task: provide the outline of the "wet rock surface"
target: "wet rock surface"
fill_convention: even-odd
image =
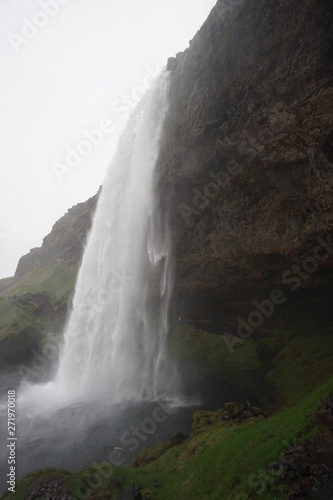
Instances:
[[[260,408],[251,406],[249,402],[226,402],[222,408],[214,412],[208,411],[197,411],[193,414],[192,421],[192,432],[195,434],[207,426],[226,423],[226,425],[239,424],[247,421],[252,418],[256,420],[265,418],[266,415]]]
[[[224,406],[220,411],[219,421],[233,421],[236,423],[240,423],[249,419],[249,418],[262,416],[265,417],[265,413],[261,409],[256,407],[252,407],[249,402],[242,403],[234,402],[227,402]]]
[[[134,484],[131,488],[127,489],[119,498],[119,500],[142,500],[143,496],[142,498],[141,490],[140,486],[136,484]]]
[[[178,432],[172,436],[169,441],[171,446],[171,447],[180,445],[181,444],[189,438],[189,436],[181,432]]]
[[[55,478],[47,478],[49,479],[40,480],[37,485],[32,485],[32,491],[27,494],[26,500],[74,500],[76,499],[69,493],[67,488],[63,481],[59,479]]]

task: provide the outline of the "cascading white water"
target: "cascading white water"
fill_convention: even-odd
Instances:
[[[159,151],[164,119],[168,108],[169,73],[165,72],[135,112],[122,136],[101,193],[92,228],[78,277],[71,315],[65,331],[65,340],[58,371],[54,384],[55,394],[65,402],[84,401],[103,395],[115,401],[121,399],[136,399],[142,397],[154,397],[163,389],[168,378],[163,353],[168,327],[168,308],[172,284],[170,268],[170,256],[167,233],[159,231],[162,214],[156,213],[153,192],[153,174]],[[148,301],[149,280],[158,272],[161,276],[159,305],[151,308]]]
[[[31,471],[45,468],[64,467],[74,470],[89,466],[96,461],[113,461],[113,450],[120,452],[125,464],[133,462],[135,450],[129,447],[128,435],[138,426],[148,422],[150,426],[139,445],[146,444],[151,433],[163,440],[181,427],[173,415],[186,415],[189,423],[190,417],[185,408],[188,402],[179,399],[178,377],[173,364],[167,361],[164,350],[168,327],[168,313],[172,282],[167,214],[161,207],[161,201],[154,196],[154,170],[159,152],[164,120],[168,107],[169,74],[165,73],[136,110],[122,137],[101,194],[76,285],[72,312],[64,333],[64,342],[57,375],[54,381],[43,385],[32,385],[25,382],[19,387],[17,397],[17,425],[20,447],[18,477]],[[7,403],[4,398],[0,402],[0,432],[6,433]],[[0,463],[7,463],[8,449],[4,446],[0,450]],[[7,487],[5,474],[0,476],[0,490]],[[156,411],[165,415],[155,420]],[[188,425],[183,423],[183,431],[188,432]]]

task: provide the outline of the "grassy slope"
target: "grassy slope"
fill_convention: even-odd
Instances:
[[[64,261],[60,261],[55,264],[41,269],[24,277],[13,286],[2,291],[0,295],[0,364],[9,366],[9,361],[14,365],[22,362],[27,363],[32,356],[33,349],[38,349],[42,340],[48,332],[57,333],[61,331],[63,322],[67,307],[67,301],[74,287],[77,269],[69,266]]]
[[[13,322],[15,319],[17,315],[17,305],[11,302],[7,301],[4,301],[0,302],[0,330],[7,325]]]
[[[275,389],[279,395],[278,399],[280,406],[289,406],[303,397],[310,391],[315,389],[319,383],[331,376],[333,371],[332,365],[333,355],[333,335],[328,336],[319,334],[306,337],[297,337],[289,341],[277,355],[272,364],[272,369],[266,377],[266,381],[270,383]]]
[[[77,269],[69,266],[64,261],[59,261],[52,265],[42,268],[37,271],[23,277],[20,281],[10,288],[4,291],[0,295],[0,299],[6,295],[10,297],[16,296],[18,297],[28,293],[33,294],[42,293],[46,293],[55,301],[59,300],[65,293],[70,291],[73,289],[77,271]]]
[[[75,474],[56,470],[30,474],[18,483],[16,494],[7,493],[1,498],[24,499],[29,486],[38,479],[56,476],[67,484],[75,498],[79,498],[78,490],[86,481],[92,485],[84,489],[84,499],[115,499],[119,497],[120,492],[135,482],[141,485],[144,498],[150,494],[155,499],[190,499],[243,499],[257,497],[254,490],[254,482],[261,481],[262,498],[283,498],[282,494],[270,491],[271,478],[264,473],[264,467],[271,461],[277,458],[284,449],[296,441],[301,442],[315,434],[318,428],[313,425],[311,416],[319,407],[320,399],[328,395],[333,389],[333,378],[330,378],[325,384],[305,398],[294,407],[275,414],[267,419],[238,425],[226,426],[221,423],[207,427],[183,443],[168,450],[148,465],[137,468],[131,467],[124,469],[105,467],[107,474],[101,475],[101,466],[91,467]],[[119,488],[110,482],[117,479],[123,487]],[[95,477],[95,487],[90,480]]]
[[[231,354],[225,341],[223,336],[213,335],[203,330],[199,330],[189,325],[183,323],[176,326],[171,333],[169,343],[169,347],[175,357],[179,357],[182,361],[187,360],[192,363],[194,363],[202,369],[211,372],[212,375],[220,376],[222,378],[226,376],[230,377],[239,373],[240,369],[248,370],[249,372],[257,370],[261,367],[261,363],[257,356],[256,343],[251,338],[242,344],[236,344],[234,348],[234,353]]]
[[[332,368],[331,364],[333,345],[333,338],[329,335],[309,335],[301,338],[297,333],[283,330],[266,330],[258,340],[249,339],[243,344],[236,346],[234,354],[230,353],[222,338],[182,323],[174,326],[170,339],[169,350],[178,356],[178,362],[192,361],[200,369],[205,369],[212,375],[233,378],[242,373],[247,377],[261,370],[277,393],[280,404],[288,407],[266,419],[259,418],[237,425],[217,423],[196,430],[189,440],[178,446],[171,448],[165,443],[146,449],[139,456],[137,462],[148,465],[119,469],[108,464],[105,468],[107,474],[101,475],[97,466],[86,469],[76,474],[72,474],[65,471],[46,471],[30,474],[19,482],[16,495],[10,495],[14,499],[25,499],[25,491],[31,484],[46,478],[56,476],[63,480],[77,499],[79,490],[86,482],[96,486],[83,487],[84,499],[117,499],[121,491],[138,481],[144,492],[156,499],[242,499],[255,497],[253,484],[261,480],[262,498],[279,498],[280,494],[269,491],[272,479],[264,472],[265,465],[278,457],[281,451],[296,440],[300,442],[317,431],[312,424],[311,415],[319,405],[319,400],[333,390]],[[269,353],[273,361],[267,365],[260,359],[260,355]],[[110,482],[116,478],[123,486],[119,488]],[[316,391],[305,397],[313,388],[321,386]]]

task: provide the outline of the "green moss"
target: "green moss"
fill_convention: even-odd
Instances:
[[[4,327],[6,325],[12,322],[15,318],[17,314],[17,308],[16,304],[8,300],[3,300],[1,301],[0,302],[0,329]]]
[[[272,368],[266,377],[266,381],[270,383],[277,391],[280,404],[287,406],[293,405],[333,373],[332,361],[333,357],[333,335],[315,335],[307,337],[299,336],[289,341],[279,353],[274,360],[272,364]]]
[[[77,272],[77,268],[68,266],[64,261],[59,261],[55,264],[41,269],[24,277],[12,287],[5,290],[0,294],[0,362],[3,366],[29,362],[33,357],[33,349],[39,350],[42,341],[49,332],[58,335],[62,331],[66,315],[68,298],[73,291]],[[3,299],[6,295],[10,296],[7,300]]]
[[[29,475],[18,482],[16,494],[5,493],[2,498],[17,500],[24,498],[29,486],[38,479],[57,476],[66,483],[74,498],[78,488],[86,488],[86,499],[117,499],[121,492],[136,482],[141,486],[143,497],[153,494],[154,500],[170,498],[175,500],[187,498],[219,500],[236,498],[240,494],[255,496],[254,485],[257,481],[263,481],[263,498],[280,498],[270,490],[270,478],[263,480],[266,465],[271,461],[277,459],[282,451],[296,442],[302,443],[307,438],[315,436],[319,429],[312,424],[312,414],[320,407],[320,398],[326,397],[333,389],[333,378],[330,378],[326,383],[295,406],[263,420],[249,421],[240,425],[224,426],[213,422],[199,433],[192,436],[181,444],[163,451],[163,444],[147,449],[146,454],[152,457],[156,454],[157,459],[142,467],[119,469],[108,464],[91,467],[74,474],[63,471],[46,471]],[[87,488],[84,484],[90,483],[94,476],[95,487]],[[115,479],[122,485],[116,484]]]
[[[77,269],[67,265],[64,261],[60,261],[55,264],[47,267],[42,268],[37,271],[26,276],[13,287],[5,291],[2,295],[8,294],[10,297],[17,296],[21,296],[29,293],[33,294],[42,293],[46,293],[55,300],[59,300],[65,294],[73,290],[77,273]]]
[[[27,498],[27,494],[30,489],[33,488],[34,483],[40,483],[46,480],[51,479],[55,477],[61,481],[63,481],[68,485],[74,482],[73,480],[73,476],[69,471],[61,470],[48,469],[44,471],[30,473],[21,480],[17,482],[16,489],[15,493],[7,492],[2,495],[1,499],[11,498],[17,500],[21,500]]]
[[[205,430],[208,426],[212,425],[216,425],[219,421],[221,414],[221,410],[218,410],[214,412],[204,411],[197,411],[193,414],[192,419],[192,431],[196,434],[201,431]],[[224,424],[222,425],[230,425],[230,423]]]
[[[295,439],[302,441],[314,432],[312,425],[311,414],[319,407],[319,398],[328,394],[333,389],[333,379],[330,379],[324,386],[306,398],[299,405],[261,421],[245,423],[237,426],[224,427],[213,423],[202,432],[180,446],[169,450],[154,463],[149,464],[145,469],[150,471],[159,470],[164,480],[161,484],[161,488],[153,498],[231,498],[241,492],[249,492],[256,477],[260,477],[260,472],[271,460],[276,459],[284,448],[293,443]]]
[[[156,460],[165,453],[168,449],[172,447],[170,440],[165,442],[159,443],[150,447],[144,448],[138,455],[133,464],[134,467],[144,466],[151,462]]]
[[[330,328],[321,328],[316,335],[295,330],[277,329],[263,329],[256,339],[250,338],[241,343],[233,344],[231,353],[222,335],[216,335],[195,328],[185,323],[175,325],[168,340],[168,348],[171,355],[183,366],[194,366],[199,371],[206,375],[230,382],[255,387],[258,394],[260,390],[257,384],[259,375],[261,379],[261,385],[272,389],[272,395],[276,394],[276,405],[288,407],[294,404],[333,374],[332,362],[333,356],[333,337],[330,333]]]
[[[253,372],[259,370],[262,364],[257,355],[256,342],[250,338],[243,342],[233,344],[233,352],[230,351],[223,336],[215,335],[195,328],[182,322],[174,328],[168,340],[168,348],[174,357],[182,362],[188,362],[196,366],[203,371],[219,378],[230,378],[234,375],[238,375],[242,372]]]

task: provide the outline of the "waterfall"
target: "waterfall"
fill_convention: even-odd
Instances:
[[[158,157],[164,121],[168,108],[169,73],[165,72],[136,109],[120,139],[116,154],[107,174],[100,197],[76,285],[72,311],[64,335],[64,344],[54,385],[56,395],[66,402],[85,401],[102,396],[114,401],[125,399],[154,398],[166,390],[170,375],[164,354],[164,349],[168,328],[168,309],[172,284],[170,249],[164,214],[160,213],[154,198],[154,170]],[[159,299],[153,302],[149,297],[151,283],[156,284],[158,279]]]

